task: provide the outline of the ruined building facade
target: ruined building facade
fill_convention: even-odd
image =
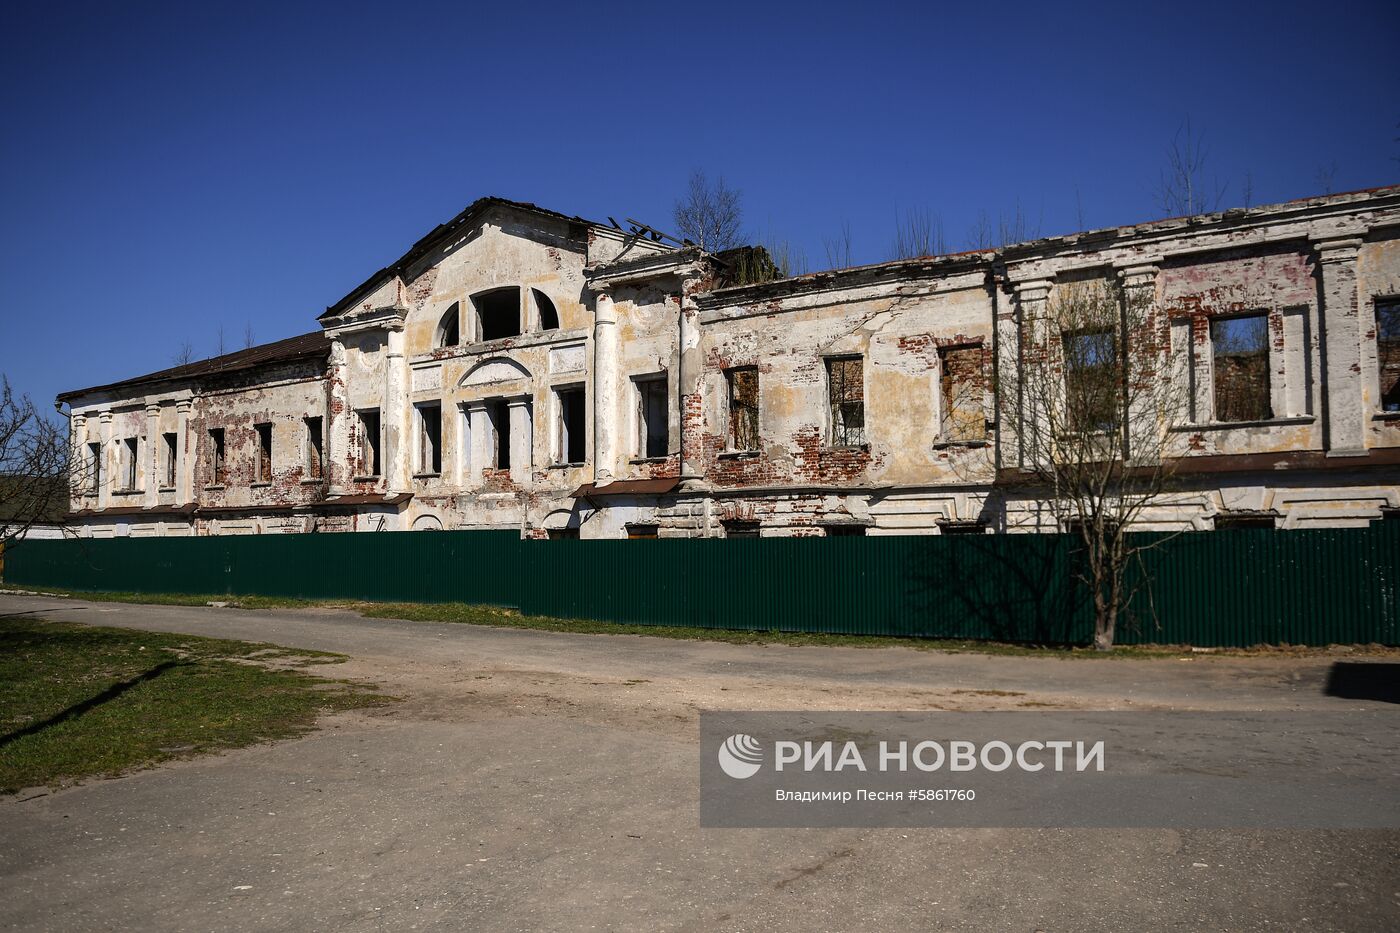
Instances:
[[[743,256],[714,255],[524,204],[485,198],[439,227],[320,316],[316,332],[139,378],[65,394],[82,482],[72,501],[71,527],[89,536],[504,528],[541,538],[964,533],[1050,529],[1033,491],[1017,485],[1013,435],[1019,404],[996,374],[1027,365],[1023,322],[1070,283],[1098,279],[1149,297],[1160,316],[1165,379],[1178,380],[1185,400],[1171,427],[1172,484],[1150,522],[1202,530],[1242,523],[1291,528],[1362,525],[1400,509],[1400,186],[1052,238],[1000,248],[736,285]]]

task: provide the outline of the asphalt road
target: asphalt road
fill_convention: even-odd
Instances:
[[[697,710],[702,709],[1009,709],[1386,710],[1400,714],[1400,706],[1325,696],[1327,659],[1053,660],[883,649],[741,646],[624,636],[590,636],[368,620],[343,612],[255,612],[0,596],[0,613],[256,640],[350,654],[336,675],[379,682],[404,701],[374,713],[336,715],[308,737],[189,761],[52,793],[32,792],[0,800],[0,928],[30,930],[911,930],[1392,930],[1400,928],[1400,831],[1018,830],[960,829],[700,830],[697,815]]]

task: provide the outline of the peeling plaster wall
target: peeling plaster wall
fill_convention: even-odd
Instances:
[[[995,368],[1025,365],[1015,324],[1029,302],[1050,300],[1064,282],[1113,275],[1149,291],[1161,316],[1150,336],[1193,402],[1173,431],[1174,453],[1198,464],[1146,519],[1145,527],[1208,529],[1221,511],[1273,512],[1285,528],[1364,523],[1400,505],[1399,467],[1361,468],[1400,446],[1400,419],[1378,413],[1375,300],[1400,295],[1400,189],[1054,238],[995,251],[827,273],[766,285],[719,289],[705,258],[614,230],[499,206],[360,295],[355,306],[326,321],[330,360],[268,366],[227,378],[73,400],[74,441],[102,444],[105,488],[73,499],[83,533],[95,535],[510,527],[535,538],[568,526],[586,538],[623,537],[629,524],[657,525],[660,536],[723,536],[729,522],[759,523],[763,535],[821,535],[832,524],[863,526],[867,534],[929,534],[972,521],[1005,531],[1056,531],[1043,501],[997,483],[997,468],[1014,461],[1015,402],[995,396]],[[1250,311],[1267,314],[1270,420],[1222,425],[1214,416],[1210,320]],[[861,358],[864,444],[834,446],[826,360]],[[757,369],[759,450],[730,450],[728,370]],[[984,431],[953,437],[943,377],[953,349],[964,380],[980,369]],[[666,376],[667,455],[648,459],[640,448],[637,377]],[[472,297],[501,286],[520,289],[522,334],[482,342]],[[562,464],[558,389],[584,389],[586,463]],[[573,499],[585,483],[660,478],[681,481],[672,493]],[[419,404],[441,405],[441,472],[433,476],[419,457]],[[366,478],[355,411],[380,410],[382,475]],[[303,417],[324,417],[328,476],[306,483]],[[182,480],[177,490],[153,487],[160,463],[152,446],[164,432],[180,434]],[[487,401],[507,400],[512,468],[493,469]],[[225,429],[228,479],[223,489],[207,488],[208,432],[213,426]],[[273,482],[254,483],[256,422],[274,424]],[[122,438],[141,438],[136,492],[115,489]],[[443,315],[458,307],[459,343],[437,346]],[[559,328],[543,330],[536,292],[549,297]],[[961,399],[958,431],[968,430],[968,400]]]

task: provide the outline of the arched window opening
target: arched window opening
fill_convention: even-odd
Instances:
[[[453,303],[450,308],[446,311],[439,324],[436,337],[435,346],[440,348],[456,346],[460,344],[460,303]]]
[[[537,309],[540,331],[556,330],[560,327],[557,311],[551,299],[538,289],[531,289]]]
[[[520,289],[515,287],[507,287],[479,294],[472,297],[478,319],[478,332],[480,340],[486,341],[519,335],[521,331],[521,322]]]

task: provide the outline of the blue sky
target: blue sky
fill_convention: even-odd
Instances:
[[[1208,149],[1207,174],[1226,187],[1222,207],[1241,203],[1248,174],[1255,204],[1400,182],[1400,71],[1385,50],[1400,37],[1400,6],[1393,3],[1147,4],[597,4],[85,4],[13,2],[3,12],[0,255],[6,290],[0,371],[46,407],[56,392],[164,368],[184,340],[210,356],[221,324],[231,350],[250,327],[259,343],[308,331],[325,307],[475,198],[491,193],[593,218],[633,216],[668,230],[672,205],[692,169],[703,168],[743,191],[747,227],[755,238],[789,239],[815,269],[827,265],[823,242],[849,223],[857,263],[887,259],[898,210],[936,211],[951,249],[961,249],[978,218],[1021,211],[1042,235],[1161,217],[1154,194],[1168,144],[1187,116]]]

